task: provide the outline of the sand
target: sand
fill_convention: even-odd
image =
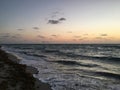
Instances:
[[[0,90],[52,90],[50,85],[46,83],[43,83],[37,79],[33,77],[33,73],[34,74],[38,73],[37,69],[29,66],[23,65],[18,63],[19,61],[16,57],[10,54],[6,53],[2,50],[0,48]]]

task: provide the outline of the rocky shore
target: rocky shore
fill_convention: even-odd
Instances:
[[[0,49],[0,90],[52,90],[50,85],[45,83],[43,83],[37,79],[33,77],[33,74],[38,72],[35,68],[26,66],[27,65],[22,65],[18,63],[19,62],[15,60],[18,60],[13,56],[7,53]]]

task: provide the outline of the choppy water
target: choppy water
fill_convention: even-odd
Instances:
[[[20,59],[21,57],[21,63],[29,65],[35,67],[39,70],[39,73],[37,75],[33,75],[36,77],[45,82],[49,83],[52,87],[55,90],[120,90],[120,45],[85,45],[73,44],[68,45],[62,44],[61,45],[57,44],[42,44],[40,45],[4,45],[3,49],[10,52],[16,54]]]

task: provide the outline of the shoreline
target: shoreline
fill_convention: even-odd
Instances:
[[[41,82],[40,80],[34,77],[33,78],[33,74],[37,74],[38,72],[38,70],[36,68],[22,64],[19,64],[19,59],[13,55],[9,53],[7,53],[1,49],[1,45],[0,47],[0,72],[1,70],[0,75],[0,89],[3,90],[52,90],[50,85],[46,83]]]

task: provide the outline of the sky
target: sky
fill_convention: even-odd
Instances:
[[[32,44],[39,43],[70,43],[87,44],[95,43],[116,44],[120,44],[120,0],[0,0],[0,44],[7,44],[34,43]]]

